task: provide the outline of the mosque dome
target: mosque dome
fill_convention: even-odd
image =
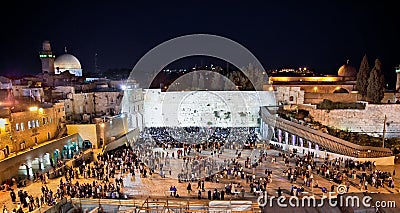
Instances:
[[[354,66],[349,65],[349,61],[347,60],[346,64],[342,65],[339,69],[338,72],[338,76],[341,77],[355,77],[357,76],[357,72],[356,68],[352,67]]]
[[[60,74],[66,71],[76,76],[82,76],[82,70],[81,65],[78,59],[74,56],[70,54],[64,53],[66,54],[61,55],[55,59],[54,64],[55,75],[56,74]]]
[[[78,59],[74,56],[70,54],[64,54],[57,57],[54,62],[54,67],[57,69],[68,70],[81,69],[81,65]]]

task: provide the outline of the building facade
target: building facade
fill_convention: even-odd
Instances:
[[[18,152],[50,140],[54,138],[59,134],[65,119],[64,103],[56,103],[53,105],[31,106],[26,109],[28,110],[17,112],[13,112],[10,110],[4,113],[0,119],[0,160],[6,157],[13,152]]]

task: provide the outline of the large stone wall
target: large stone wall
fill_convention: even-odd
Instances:
[[[275,105],[274,93],[269,91],[194,91],[172,92],[162,92],[158,89],[146,90],[144,101],[144,119],[146,127],[186,127],[190,126],[209,127],[259,127],[259,112],[260,106]]]
[[[346,109],[324,110],[316,109],[315,105],[301,105],[299,108],[308,110],[315,121],[321,122],[324,125],[354,132],[365,133],[376,136],[381,136],[383,132],[385,114],[387,118],[386,123],[386,137],[400,137],[400,104],[367,104],[365,110],[350,109]]]
[[[276,101],[279,105],[280,103],[287,104],[303,104],[305,100],[304,101],[305,96],[305,92],[299,87],[279,86],[278,87],[277,85],[275,94],[276,100]]]

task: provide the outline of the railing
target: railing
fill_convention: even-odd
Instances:
[[[131,199],[127,200],[105,199],[93,199],[71,198],[71,202],[78,207],[89,206],[93,206],[95,205],[99,207],[108,205],[113,206],[119,206],[130,207],[136,211],[134,212],[142,212],[140,211],[149,212],[179,212],[183,213],[196,212],[203,212],[205,213],[218,211],[219,212],[261,212],[258,204],[253,202],[249,207],[252,210],[245,211],[241,210],[239,211],[235,211],[234,208],[240,206],[240,204],[233,203],[228,206],[209,206],[210,200],[180,199],[176,198],[152,197],[148,197],[145,199]],[[229,201],[225,201],[228,203]]]

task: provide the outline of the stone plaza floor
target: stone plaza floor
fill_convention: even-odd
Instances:
[[[189,194],[186,189],[188,182],[179,182],[176,176],[181,167],[183,160],[174,158],[170,160],[172,170],[172,175],[167,174],[165,178],[156,173],[146,178],[140,177],[139,172],[135,172],[135,177],[129,173],[121,174],[121,171],[117,171],[115,178],[122,177],[124,186],[122,192],[132,198],[141,200],[148,197],[157,198],[166,198],[170,197],[169,186],[176,186],[178,193],[182,199],[197,199],[197,181],[191,182],[193,191]],[[289,197],[290,188],[292,184],[288,181],[287,177],[283,175],[283,171],[288,168],[282,160],[282,157],[278,157],[279,152],[275,150],[267,150],[268,156],[266,161],[263,161],[254,171],[257,178],[264,177],[264,173],[265,169],[272,170],[272,183],[268,183],[267,192],[271,195],[277,195],[277,190],[279,186],[282,190],[283,195]],[[245,179],[228,179],[222,178],[219,183],[205,181],[205,192],[202,193],[202,198],[207,199],[207,191],[216,189],[220,190],[224,189],[225,184],[234,183],[239,183],[245,187],[245,193],[244,198],[240,198],[234,195],[225,195],[225,201],[230,199],[237,200],[241,199],[247,200],[256,201],[258,197],[250,192],[249,184],[247,184]],[[320,198],[324,195],[321,190],[322,185],[330,190],[331,184],[338,185],[314,173],[314,178],[319,184],[319,188],[304,187],[306,195],[315,195],[316,198]],[[397,173],[395,177],[395,188],[382,187],[378,189],[374,187],[369,186],[369,193],[383,193],[398,194],[400,186],[400,175]],[[26,191],[31,195],[35,197],[41,195],[41,189],[42,183],[40,181],[31,183],[27,186],[18,189],[13,185],[16,195],[19,189]],[[10,191],[0,191],[0,203],[5,205],[9,211],[18,206],[18,203],[11,203]],[[243,166],[247,156],[259,156],[258,150],[242,150],[242,156],[239,161]],[[215,157],[220,161],[234,158],[236,150],[225,149],[224,153],[219,158]],[[60,181],[60,178],[52,179],[46,184],[48,188],[55,192]],[[400,165],[379,167],[376,168],[384,171],[391,172],[395,169],[400,173]],[[86,178],[81,177],[78,179],[74,179],[73,182],[78,181],[81,183],[92,183],[95,178]],[[362,192],[358,187],[351,186],[349,192]],[[201,156],[211,157],[210,151],[202,151]],[[297,177],[297,182],[292,185],[301,186],[303,181]],[[45,206],[35,212],[42,212],[50,207]],[[244,172],[253,173],[253,169],[244,168]],[[272,157],[276,157],[277,163],[271,163]],[[171,153],[177,149],[165,150]],[[290,162],[288,165],[294,167],[294,162]],[[317,166],[322,161],[318,159]],[[28,212],[26,207],[23,212]]]

